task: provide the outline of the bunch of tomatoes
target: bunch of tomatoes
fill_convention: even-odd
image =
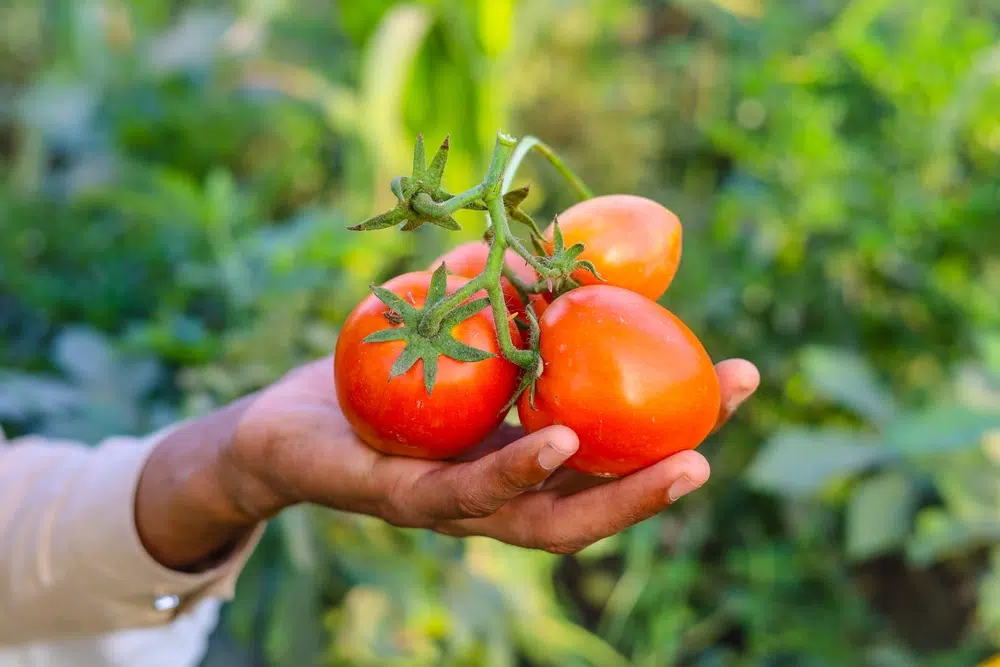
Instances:
[[[500,278],[508,320],[499,322],[479,292],[465,302],[481,302],[479,310],[459,321],[445,321],[446,334],[463,346],[479,352],[471,362],[442,355],[437,359],[431,392],[425,379],[426,356],[406,360],[408,343],[394,339],[394,327],[402,327],[400,310],[419,309],[443,287],[451,295],[485,271],[490,241],[461,244],[434,262],[427,270],[400,275],[381,286],[401,301],[395,309],[373,293],[359,304],[346,320],[337,342],[334,365],[338,402],[353,428],[367,444],[387,454],[436,459],[451,458],[476,445],[503,422],[514,403],[523,428],[530,433],[557,423],[573,429],[580,439],[579,450],[564,465],[587,474],[618,478],[651,465],[678,451],[697,447],[711,432],[720,411],[720,388],[712,361],[699,340],[681,320],[656,302],[673,280],[681,258],[682,228],[676,215],[652,200],[630,195],[608,195],[585,200],[564,211],[544,233],[543,249],[551,255],[555,244],[584,244],[579,259],[589,261],[597,271],[576,270],[564,287],[527,294],[513,283],[537,285],[540,276],[522,256],[508,249],[504,256],[506,278]],[[527,384],[523,381],[526,370],[501,355],[497,327],[507,327],[514,345],[524,349],[530,342],[522,331],[531,319],[541,365]],[[446,281],[435,286],[432,272],[443,264],[448,273]]]

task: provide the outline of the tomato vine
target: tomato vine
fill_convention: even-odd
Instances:
[[[416,138],[411,175],[394,178],[390,186],[398,201],[393,208],[350,228],[355,231],[369,231],[398,226],[402,231],[412,231],[428,223],[449,230],[461,229],[453,214],[461,209],[485,211],[488,221],[485,237],[490,246],[484,270],[450,295],[446,294],[447,268],[443,262],[433,274],[427,300],[419,309],[384,288],[372,285],[373,294],[390,309],[386,319],[391,327],[368,336],[364,342],[374,344],[391,341],[405,341],[405,347],[393,365],[389,378],[405,373],[422,359],[426,393],[433,392],[439,356],[443,355],[459,361],[474,362],[489,358],[490,354],[456,341],[450,333],[455,326],[488,306],[492,311],[498,344],[503,358],[522,369],[522,381],[510,404],[514,403],[526,388],[532,389],[543,368],[539,351],[539,325],[533,306],[526,300],[526,320],[517,323],[528,330],[528,346],[524,350],[515,345],[508,324],[514,316],[507,309],[500,277],[506,278],[522,294],[558,294],[578,286],[570,274],[582,268],[600,279],[594,264],[578,258],[585,248],[581,242],[565,248],[557,219],[553,225],[552,252],[545,252],[546,240],[534,220],[519,207],[528,195],[529,187],[507,191],[526,155],[533,150],[545,157],[567,181],[581,200],[593,197],[591,190],[548,146],[535,137],[525,137],[520,142],[499,131],[485,178],[478,184],[459,194],[451,194],[440,187],[448,157],[449,141],[446,137],[428,165],[422,134]],[[537,280],[531,284],[513,274],[503,260],[508,248],[521,256],[536,273]],[[511,219],[525,226],[536,253],[530,252],[510,228]],[[470,300],[476,294],[485,291],[487,297]]]

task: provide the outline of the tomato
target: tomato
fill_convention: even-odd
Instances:
[[[391,310],[372,294],[357,306],[344,323],[337,341],[334,361],[336,393],[342,412],[361,439],[382,453],[432,459],[449,458],[478,443],[502,422],[505,416],[503,409],[518,386],[519,369],[501,356],[489,307],[457,325],[451,332],[459,342],[493,353],[495,357],[477,362],[462,362],[440,355],[436,382],[430,395],[426,392],[421,359],[404,374],[390,380],[390,369],[406,344],[401,341],[364,344],[363,339],[371,333],[393,326],[383,316]],[[383,286],[419,308],[425,301],[431,278],[429,271],[400,275]],[[447,293],[452,293],[469,281],[459,276],[448,276]],[[514,345],[520,345],[521,339],[515,326],[509,325]],[[475,299],[486,295],[478,292]]]
[[[487,243],[480,241],[461,244],[440,257],[431,264],[428,270],[434,270],[444,261],[449,272],[467,278],[476,278],[485,268],[490,247]],[[519,278],[531,285],[537,281],[536,273],[525,260],[512,250],[508,249],[505,254],[505,262]],[[518,317],[525,318],[525,306],[516,288],[505,278],[501,278],[501,284],[508,312],[516,313]],[[532,294],[532,302],[540,298]],[[535,305],[536,316],[540,306]]]
[[[527,391],[518,402],[520,421],[529,433],[554,424],[566,425],[576,432],[581,442],[577,453],[566,462],[567,467],[590,474],[615,477],[626,475],[651,465],[679,451],[696,448],[712,431],[720,409],[720,386],[712,362],[698,338],[672,313],[645,297],[619,287],[601,285],[576,288],[553,301],[540,321],[540,347],[544,368],[535,388],[535,410],[529,405]]]
[[[642,197],[627,195],[609,195],[586,200],[574,205],[557,217],[567,247],[581,242],[587,247],[578,259],[591,261],[604,279],[604,284],[588,271],[578,270],[573,273],[573,278],[582,285],[606,284],[624,288],[656,300],[664,293],[674,278],[681,258],[682,228],[677,216],[656,202]],[[552,238],[553,225],[545,231],[547,251],[551,254],[553,250]]]

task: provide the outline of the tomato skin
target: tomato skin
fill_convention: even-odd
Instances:
[[[450,458],[477,444],[502,422],[505,416],[503,408],[517,388],[519,369],[501,357],[491,313],[487,308],[459,324],[452,332],[460,342],[494,353],[497,357],[478,362],[460,362],[442,355],[438,359],[438,374],[432,394],[428,396],[424,387],[423,362],[419,361],[404,374],[389,381],[390,368],[404,347],[404,342],[362,343],[365,336],[391,326],[383,315],[390,310],[372,294],[357,306],[344,323],[336,344],[334,365],[337,399],[342,411],[355,432],[369,445],[383,453],[430,459]],[[425,302],[431,276],[431,272],[416,272],[397,276],[383,286],[419,307]],[[446,288],[449,295],[469,281],[465,278],[449,275]],[[519,346],[521,341],[516,327],[511,326],[512,340]],[[475,299],[486,295],[478,292]]]
[[[696,448],[710,433],[720,412],[720,386],[712,362],[699,340],[676,316],[649,299],[619,287],[600,285],[577,288],[559,297],[548,308],[540,322],[540,349],[545,368],[536,385],[534,410],[529,406],[527,392],[519,399],[518,410],[521,422],[529,433],[557,423],[571,427],[580,438],[579,451],[564,464],[568,467],[589,474],[618,477],[643,469],[679,451]]]
[[[588,271],[578,270],[573,273],[573,278],[582,285],[606,284],[621,287],[655,300],[665,292],[676,274],[681,257],[682,241],[682,226],[676,215],[658,203],[646,198],[630,195],[609,195],[594,198],[575,204],[557,217],[567,247],[579,242],[587,247],[578,259],[591,261],[604,279],[603,283]],[[552,238],[553,225],[545,231],[547,253],[553,252]]]
[[[443,261],[450,273],[467,278],[475,278],[485,269],[489,251],[489,245],[482,241],[472,241],[457,246],[434,261],[427,270],[434,271]],[[505,254],[505,262],[519,278],[531,285],[537,281],[536,273],[525,260],[509,248]],[[525,306],[516,288],[505,278],[501,278],[501,287],[505,297],[505,302],[509,312],[516,313],[518,317],[525,318]]]

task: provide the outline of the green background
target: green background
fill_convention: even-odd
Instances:
[[[0,422],[9,436],[35,431],[96,441],[112,433],[143,433],[235,398],[332,349],[338,325],[372,282],[425,265],[446,247],[480,235],[483,219],[464,211],[465,232],[351,233],[344,228],[392,204],[389,180],[407,172],[413,136],[421,130],[433,145],[450,132],[452,149],[445,187],[457,192],[480,180],[497,129],[545,139],[600,193],[627,192],[653,197],[681,216],[686,241],[679,276],[661,302],[692,326],[714,358],[746,356],[762,368],[763,387],[733,423],[700,448],[714,465],[711,482],[667,513],[569,558],[525,551],[484,540],[455,540],[328,511],[295,510],[274,523],[246,571],[206,659],[206,667],[639,665],[646,667],[968,667],[992,654],[1000,636],[1000,6],[996,0],[443,0],[420,2],[299,0],[8,0],[0,5]],[[543,222],[573,202],[572,193],[543,161],[530,157],[517,181],[533,183],[526,209]]]

